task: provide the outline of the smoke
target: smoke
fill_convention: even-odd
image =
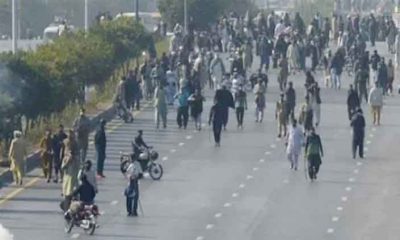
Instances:
[[[0,224],[0,239],[3,240],[13,240],[14,238],[14,236],[5,228]]]

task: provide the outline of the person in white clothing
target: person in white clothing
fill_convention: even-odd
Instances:
[[[303,145],[304,141],[304,135],[302,130],[297,124],[297,120],[293,118],[292,125],[289,130],[289,134],[287,136],[287,144],[286,142],[287,147],[286,152],[289,160],[291,164],[291,169],[294,169],[296,172],[298,168],[298,159],[301,153],[301,149]]]
[[[381,113],[382,108],[383,104],[383,89],[381,88],[379,88],[379,86],[378,82],[375,82],[375,86],[370,90],[368,101],[373,115],[373,124],[376,125],[380,125]]]

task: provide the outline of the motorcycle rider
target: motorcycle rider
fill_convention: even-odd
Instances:
[[[138,135],[135,137],[133,145],[133,152],[135,159],[139,159],[139,155],[143,152],[142,151],[143,148],[147,149],[151,146],[149,146],[144,142],[143,137],[143,130],[138,130]]]

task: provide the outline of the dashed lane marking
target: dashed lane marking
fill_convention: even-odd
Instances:
[[[353,170],[354,175],[355,174],[358,174],[360,172],[358,171],[360,170],[357,169]]]
[[[341,206],[339,206],[335,209],[338,211],[343,211],[343,207]]]
[[[227,202],[224,204],[225,209],[226,208],[231,207],[233,205],[231,203]]]
[[[251,175],[247,175],[246,178],[248,180],[255,178]]]
[[[271,155],[271,152],[267,151],[266,150],[265,155]]]
[[[71,239],[75,239],[79,238],[80,234],[78,233],[73,233],[75,234],[71,235]]]
[[[333,221],[331,222],[335,222],[339,221],[339,217],[335,216],[333,216],[331,220]]]
[[[246,185],[242,183],[242,184],[239,185],[239,188],[243,189],[243,187],[244,189]]]
[[[346,196],[342,196],[341,199],[342,202],[347,202],[348,201],[348,197]]]
[[[207,230],[213,229],[214,228],[214,224],[207,224],[206,227]]]
[[[272,144],[269,146],[273,149],[277,148],[276,147],[276,145],[274,144]]]
[[[204,240],[204,237],[203,236],[199,236],[195,239],[198,240]]]
[[[260,170],[259,169],[258,167],[255,167],[251,170],[256,171]]]
[[[369,134],[369,137],[372,138],[374,137],[374,134]]]
[[[117,200],[113,200],[110,204],[111,205],[117,205],[118,203],[118,201]]]
[[[185,145],[185,143],[181,142],[179,144],[180,148],[181,147]]]
[[[170,151],[171,153],[175,153],[176,151],[176,149],[171,149]]]
[[[375,127],[371,129],[373,130],[371,131],[374,131],[375,133],[376,129]]]
[[[367,145],[371,144],[371,141],[368,140],[366,143]]]
[[[222,213],[217,213],[213,216],[216,218],[221,218],[222,217]]]
[[[360,166],[364,163],[361,162],[357,162],[357,166]]]
[[[192,136],[191,135],[187,135],[186,138],[188,140],[192,139]]]
[[[234,198],[237,198],[239,195],[239,193],[236,193],[236,192],[232,194],[233,199]]]
[[[354,182],[356,180],[353,178],[349,178],[348,181],[350,182]]]
[[[165,155],[162,159],[162,161],[167,161],[168,159],[167,155],[166,157]]]
[[[349,192],[353,189],[349,186],[344,189],[348,192]]]
[[[328,230],[327,228],[327,233],[329,234],[333,234],[334,233],[334,229],[333,228],[329,228]]]
[[[260,163],[264,163],[265,161],[265,159],[260,159],[259,161]]]

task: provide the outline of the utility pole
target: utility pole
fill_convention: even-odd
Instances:
[[[84,5],[85,3],[84,10],[85,14],[84,19],[85,22],[84,23],[85,30],[87,33],[89,29],[88,10],[89,12],[88,7],[88,0],[84,0]]]
[[[139,22],[140,21],[139,10],[139,0],[136,0],[135,13],[136,21]]]
[[[18,0],[12,0],[12,52],[15,54],[17,51],[17,43],[18,39],[17,32],[17,10],[16,1]]]
[[[186,36],[188,33],[188,11],[187,0],[184,0],[184,30]]]

